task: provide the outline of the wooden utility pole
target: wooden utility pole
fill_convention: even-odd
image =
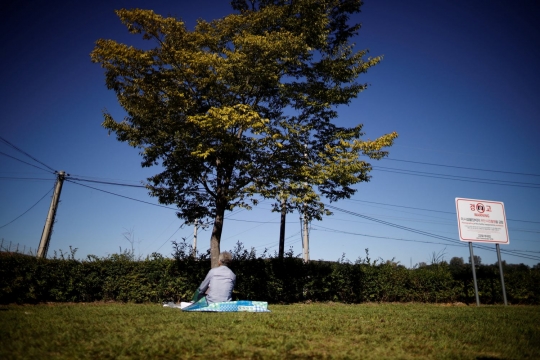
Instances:
[[[303,257],[306,264],[309,260],[309,241],[308,226],[308,222],[306,214],[306,210],[303,215]]]
[[[64,171],[59,171],[57,175],[57,180],[55,185],[55,189],[53,194],[49,211],[42,234],[38,250],[37,257],[40,258],[46,258],[51,236],[56,214],[56,212],[65,175],[66,175]]]
[[[194,227],[194,231],[193,248],[193,257],[196,258],[197,244],[197,237],[198,223],[198,219],[195,219]]]

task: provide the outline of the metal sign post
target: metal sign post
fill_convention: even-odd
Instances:
[[[473,281],[474,285],[476,302],[477,306],[480,306],[480,302],[479,299],[477,282],[475,269],[475,265],[474,258],[472,242],[469,242],[469,246],[471,263],[473,277]]]
[[[469,245],[475,290],[477,305],[479,305],[479,301],[475,270],[472,242],[489,243],[495,243],[497,252],[501,281],[504,303],[507,305],[506,293],[499,244],[509,244],[509,239],[505,212],[503,203],[494,201],[473,199],[455,198],[460,241],[469,242]]]
[[[505,306],[507,306],[507,300],[505,286],[503,272],[502,264],[501,260],[500,249],[499,245],[497,242],[496,247],[497,253],[499,266],[501,282],[502,289],[504,302]]]

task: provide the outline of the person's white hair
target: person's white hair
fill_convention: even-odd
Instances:
[[[224,251],[219,254],[219,262],[223,265],[227,266],[232,260],[232,256],[230,252]]]

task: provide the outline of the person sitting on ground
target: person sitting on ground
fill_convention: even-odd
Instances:
[[[219,302],[232,301],[232,293],[236,280],[236,276],[228,267],[228,266],[232,260],[232,255],[228,252],[221,252],[219,255],[219,266],[210,270],[205,278],[197,290],[194,300],[196,301],[203,297],[206,293],[206,299],[209,304]]]

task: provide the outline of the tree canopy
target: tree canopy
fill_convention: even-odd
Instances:
[[[368,159],[379,159],[387,155],[383,148],[391,145],[397,136],[395,131],[373,140],[363,140],[362,124],[349,128],[336,125],[338,106],[347,104],[367,87],[356,78],[381,61],[381,57],[367,57],[367,50],[356,51],[350,40],[359,30],[359,24],[348,25],[349,15],[360,11],[361,0],[342,0],[248,1],[237,0],[232,2],[235,13],[213,21],[198,20],[194,30],[188,30],[182,20],[158,15],[151,10],[121,9],[116,13],[130,32],[152,42],[148,49],[141,49],[111,40],[99,39],[90,57],[105,69],[106,86],[115,92],[127,115],[121,122],[105,111],[103,126],[124,142],[141,149],[142,166],[162,165],[162,171],[148,179],[150,194],[165,204],[176,204],[179,216],[187,223],[199,219],[213,219],[211,246],[212,268],[217,265],[225,212],[238,207],[249,208],[257,203],[257,198],[287,199],[287,209],[301,208],[309,219],[319,219],[330,211],[324,208],[323,197],[333,202],[356,193],[353,184],[370,180]],[[279,210],[281,202],[276,200],[274,207]]]

